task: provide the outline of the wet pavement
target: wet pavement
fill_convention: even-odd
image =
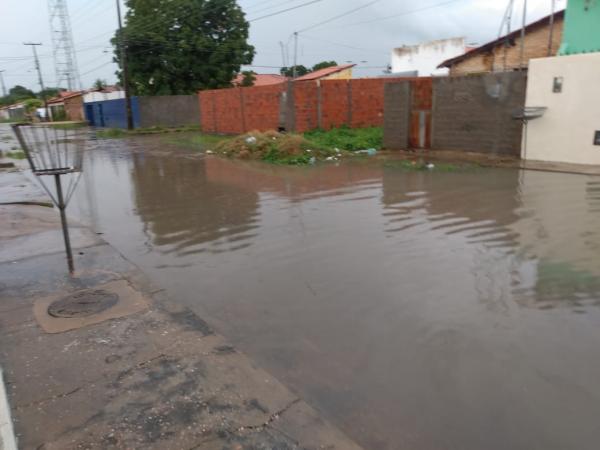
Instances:
[[[600,392],[597,386],[600,372],[600,177],[505,169],[481,169],[453,172],[407,172],[383,163],[358,162],[305,168],[292,168],[230,161],[181,151],[154,137],[100,142],[87,156],[85,174],[69,213],[89,225],[151,277],[152,281],[202,316],[215,328],[360,444],[369,449],[597,449],[599,439]]]
[[[33,187],[23,173],[0,171],[0,199],[12,199],[18,202],[0,206],[0,449],[13,450],[15,437],[20,449],[205,449],[209,450],[274,449],[360,449],[296,395],[250,360],[192,311],[172,299],[118,252],[88,228],[71,221],[71,239],[76,261],[76,272],[71,276],[67,272],[58,213],[50,208],[19,201],[18,191],[26,199],[43,200],[45,195]]]

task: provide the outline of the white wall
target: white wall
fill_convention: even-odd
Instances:
[[[112,100],[118,99],[125,98],[125,94],[124,91],[116,91],[114,92],[110,92],[106,93],[100,92],[91,92],[84,94],[83,98],[83,102],[86,103],[99,101]]]
[[[531,160],[600,165],[600,146],[593,145],[595,130],[600,130],[600,52],[575,55],[536,59],[530,60],[526,102],[526,106],[544,107],[548,108],[543,117],[530,121],[528,126],[527,137],[522,149],[522,158]],[[554,77],[563,77],[562,93],[553,93]]]
[[[413,46],[405,46],[392,50],[391,63],[393,73],[417,71],[419,76],[444,75],[448,74],[448,68],[437,69],[437,66],[446,60],[466,53],[466,48],[464,38],[454,38],[450,39],[433,41]]]

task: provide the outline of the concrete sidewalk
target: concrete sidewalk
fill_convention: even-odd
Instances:
[[[72,277],[67,274],[57,212],[48,207],[29,205],[0,205],[0,365],[3,370],[18,446],[22,449],[127,448],[160,449],[356,449],[360,448],[333,426],[320,418],[317,412],[212,331],[208,324],[189,310],[170,300],[131,263],[89,229],[76,225],[71,227],[77,273]],[[48,315],[48,305],[80,291],[89,296],[90,290],[113,293],[118,302],[101,311],[85,315],[64,306]],[[47,200],[41,195],[34,195],[29,182],[20,172],[0,172],[0,201],[19,201],[19,191],[26,201]]]

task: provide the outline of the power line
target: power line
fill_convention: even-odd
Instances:
[[[373,5],[373,4],[377,3],[382,0],[373,0],[373,1],[347,11],[318,23],[308,27],[296,31],[299,33],[313,29],[341,18],[368,7]]]
[[[408,15],[436,8],[461,1],[465,0],[447,0],[447,1],[432,5],[412,10],[405,11],[400,13],[378,18],[375,19],[337,26],[334,28],[342,28],[359,25],[366,24],[393,19],[399,17]]]
[[[270,17],[271,17],[285,13],[294,10],[317,3],[322,1],[324,0],[312,0],[312,1],[301,4],[294,7],[289,8],[282,10],[269,14],[252,19],[248,20],[249,23],[253,22]]]

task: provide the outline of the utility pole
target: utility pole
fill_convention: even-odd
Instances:
[[[41,46],[41,43],[33,43],[24,43],[24,45],[32,47],[35,63],[36,69],[38,73],[38,79],[41,89],[42,98],[44,103],[45,110],[46,116],[46,120],[50,122],[50,117],[49,112],[43,80],[41,70],[37,53],[36,46]]]
[[[519,66],[519,67],[522,72],[524,69],[523,65],[525,44],[525,36],[526,32],[525,32],[527,17],[527,0],[523,0],[523,13],[521,33],[520,61]]]
[[[294,56],[293,75],[294,80],[297,76],[297,64],[298,44],[298,32],[294,32]]]
[[[279,44],[281,49],[282,63],[282,67],[286,67],[287,65],[285,53],[284,43],[281,41],[279,41]]]
[[[3,96],[6,97],[7,95],[6,87],[4,81],[2,73],[6,71],[4,70],[0,70],[0,83],[2,87]]]
[[[119,40],[118,45],[119,45],[123,85],[125,92],[125,96],[127,120],[127,127],[130,131],[134,128],[129,85],[129,78],[127,58],[127,53],[124,40],[121,15],[120,0],[116,0],[119,30]]]
[[[550,25],[549,38],[548,47],[548,51],[547,56],[552,56],[553,50],[553,40],[555,16],[555,9],[556,7],[555,0],[551,0],[551,6]]]

